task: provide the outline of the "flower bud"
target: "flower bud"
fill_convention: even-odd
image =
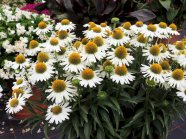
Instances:
[[[119,18],[115,17],[111,19],[111,23],[119,23]]]
[[[146,79],[146,84],[150,87],[155,87],[156,85],[155,81],[153,80]]]
[[[100,91],[97,96],[98,99],[101,100],[105,100],[107,97],[107,93],[104,91]]]
[[[77,86],[79,85],[80,80],[78,79],[73,79],[72,81],[72,85]]]

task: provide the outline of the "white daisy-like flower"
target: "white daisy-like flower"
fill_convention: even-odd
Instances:
[[[60,31],[64,30],[65,31],[70,31],[75,29],[75,24],[74,24],[70,21],[67,19],[63,19],[63,21],[62,19],[60,23],[57,23],[57,25],[55,27],[56,30]]]
[[[165,80],[162,68],[160,64],[155,63],[153,64],[149,65],[151,66],[143,65],[142,64],[141,71],[144,77],[149,78],[147,79],[153,80],[158,83],[164,83],[165,81]]]
[[[23,54],[20,54],[15,57],[15,62],[12,62],[12,68],[15,69],[19,69],[17,68],[22,69],[28,67],[29,67],[30,63],[30,59],[26,58],[25,57]]]
[[[185,77],[184,72],[182,69],[175,69],[175,70],[168,74],[167,77],[167,81],[170,86],[174,88],[180,88],[185,86],[186,85],[186,81],[184,75]]]
[[[131,31],[132,29],[135,34],[141,33],[144,29],[145,30],[147,25],[143,24],[143,22],[141,21],[137,21],[135,24],[130,27]]]
[[[99,36],[98,36],[94,38],[93,37],[93,42],[99,47],[102,52],[106,52],[110,47],[106,42],[105,39]]]
[[[178,92],[176,92],[177,96],[183,99],[184,103],[186,100],[186,87],[180,87],[182,88],[178,88]]]
[[[20,88],[22,87],[18,88],[11,88],[13,89],[12,92],[12,96],[17,97],[15,96],[19,97],[20,96],[26,99],[30,98],[32,95],[31,93],[32,91],[30,87]]]
[[[20,88],[21,87],[22,88],[26,87],[30,87],[29,83],[27,82],[29,81],[24,80],[26,79],[22,77],[22,79],[20,76],[19,79],[18,77],[14,83],[13,81],[13,85],[12,89],[16,88]]]
[[[168,28],[166,23],[164,22],[160,22],[159,24],[155,24],[155,25],[157,28],[157,37],[161,39],[167,39],[169,36],[168,31],[169,33],[169,28]]]
[[[157,27],[155,25],[151,24],[147,26],[146,29],[145,29],[140,32],[145,36],[143,37],[150,38],[148,37],[152,38],[157,37]]]
[[[57,80],[53,81],[51,87],[50,85],[48,90],[45,91],[50,94],[47,97],[47,99],[52,101],[53,102],[58,103],[58,104],[65,101],[69,101],[72,100],[73,97],[77,95],[77,88],[73,86],[72,85],[69,81],[59,80],[61,79],[55,79]]]
[[[56,61],[54,58],[54,56],[52,54],[44,52],[39,52],[37,56],[37,62],[45,62],[46,64],[53,65]]]
[[[135,79],[135,75],[134,77],[131,72],[129,72],[125,65],[121,65],[123,66],[116,66],[113,73],[110,78],[112,79],[112,81],[117,83],[118,84],[124,85],[125,84],[130,84],[130,82],[131,82]]]
[[[49,38],[49,40],[44,44],[43,44],[45,47],[45,51],[50,52],[59,52],[61,50],[60,47],[59,43],[59,39],[55,37],[53,37]]]
[[[72,46],[72,50],[79,52],[82,52],[82,50],[84,46],[81,41],[78,41],[78,40],[74,42]]]
[[[186,66],[186,53],[182,53],[184,54],[177,55],[174,57],[174,61],[175,59],[179,65],[185,68]]]
[[[163,45],[154,45],[150,47],[148,47],[145,49],[143,49],[143,56],[146,56],[148,61],[151,62],[157,62],[159,63],[166,58],[169,58],[170,56],[170,54],[166,49],[165,45],[161,44]]]
[[[72,112],[71,106],[69,106],[69,103],[64,103],[62,104],[54,104],[49,106],[47,110],[46,119],[48,122],[48,123],[53,124],[57,124],[61,123],[66,120],[69,119],[69,113]]]
[[[98,76],[102,78],[106,78],[105,77],[109,78],[110,74],[112,71],[114,67],[114,65],[112,64],[113,63],[108,60],[106,60],[102,65],[98,65],[99,69],[97,71],[99,72]]]
[[[80,85],[84,87],[89,87],[91,88],[96,87],[96,84],[101,84],[101,82],[103,79],[99,77],[98,76],[99,72],[98,74],[97,71],[93,71],[93,70],[89,68],[85,68],[87,69],[83,70],[77,78],[80,80]]]
[[[67,58],[62,59],[62,62],[60,63],[63,67],[64,70],[68,72],[73,72],[77,73],[83,70],[84,68],[85,70],[85,65],[83,61],[82,62],[80,53],[76,52],[71,52],[73,53],[68,54]]]
[[[128,43],[130,39],[129,37],[124,35],[123,31],[119,28],[115,28],[112,33],[112,35],[110,35],[107,39],[107,43],[110,45],[118,46]]]
[[[168,45],[169,49],[175,54],[178,54],[179,52],[184,50],[185,48],[185,43],[182,41],[178,41],[173,44],[174,45],[170,44]]]
[[[32,84],[36,84],[34,83],[41,81],[45,81],[51,78],[52,76],[53,73],[54,75],[54,70],[53,72],[54,68],[50,65],[48,63],[48,65],[43,62],[39,62],[34,64],[33,64],[31,68],[29,70],[29,75],[30,73],[29,79]]]
[[[89,41],[84,47],[81,54],[82,56],[82,60],[85,61],[86,64],[96,63],[97,61],[98,59],[98,61],[104,58],[105,57],[105,53],[102,51],[101,50],[94,42]]]
[[[48,26],[47,23],[43,21],[41,21],[38,25],[38,26],[34,31],[34,33],[35,31],[38,36],[41,34],[45,34],[51,31],[52,31],[53,28],[52,25],[49,24]]]
[[[6,107],[6,111],[11,114],[13,114],[17,113],[23,109],[23,106],[25,106],[25,99],[23,97],[19,96],[18,97],[14,97],[10,98],[8,102],[7,103]]]
[[[98,26],[98,25],[91,21],[91,22],[88,23],[83,25],[83,27],[87,27],[85,28],[89,27],[87,28],[92,27]]]
[[[129,22],[125,22],[120,26],[122,27],[118,27],[127,35],[130,36],[134,36],[134,32],[135,31],[131,30],[131,23]]]
[[[132,61],[133,63],[134,57],[130,55],[127,51],[127,50],[128,49],[123,46],[119,46],[114,49],[112,47],[112,51],[109,51],[107,54],[107,59],[109,59],[112,63],[113,65],[120,66],[125,65],[129,66],[130,63],[131,65]]]
[[[34,40],[31,40],[29,43],[29,49],[27,51],[27,55],[32,56],[38,55],[36,54],[40,51],[41,51],[40,45],[38,41]]]
[[[102,37],[106,37],[106,32],[99,27],[95,26],[97,27],[94,27],[88,30],[83,31],[84,36],[89,39],[92,39],[98,36]]]
[[[111,31],[111,27],[106,24],[108,23],[101,23],[100,25],[96,25],[102,29],[100,30],[107,31]]]
[[[62,47],[61,45],[60,50],[60,51],[56,53],[55,52],[53,57],[57,60],[56,61],[60,62],[65,58],[67,54],[70,50],[67,49],[70,47],[65,48],[67,47]]]
[[[67,45],[71,45],[74,40],[76,37],[74,34],[63,30],[61,31],[60,31],[57,33],[59,41],[59,45],[62,46],[67,47]]]
[[[180,34],[177,30],[177,26],[173,23],[169,25],[169,28],[168,33],[171,35],[180,35]]]
[[[135,47],[142,47],[143,48],[144,47],[148,47],[149,45],[147,38],[145,38],[143,34],[141,34],[137,37],[133,38],[130,42],[131,45]],[[146,45],[147,45],[148,46],[146,46]]]
[[[164,60],[160,62],[160,64],[162,68],[164,74],[168,73],[169,72],[170,72],[171,67],[168,60]],[[165,76],[166,76],[166,75],[165,74]]]

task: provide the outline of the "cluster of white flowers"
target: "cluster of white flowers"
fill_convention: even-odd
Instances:
[[[8,39],[3,42],[3,47],[7,53],[16,53],[15,60],[11,61],[6,59],[2,72],[7,74],[5,76],[16,78],[16,82],[14,82],[12,97],[7,104],[7,112],[12,113],[16,113],[22,110],[28,98],[32,96],[32,86],[41,82],[48,83],[48,88],[43,92],[47,95],[46,99],[52,104],[47,109],[46,119],[49,123],[53,123],[57,124],[69,118],[69,113],[72,111],[69,102],[73,101],[74,97],[78,95],[77,91],[78,89],[74,82],[79,83],[79,86],[83,88],[92,88],[96,87],[100,84],[104,83],[104,80],[110,80],[118,84],[123,85],[130,84],[136,80],[134,69],[132,69],[132,65],[137,62],[142,63],[140,70],[145,79],[152,80],[161,87],[178,89],[177,95],[186,100],[186,80],[185,76],[186,58],[186,41],[184,40],[176,42],[173,44],[165,44],[162,40],[164,39],[169,40],[174,35],[179,35],[176,25],[172,24],[168,26],[163,22],[156,24],[145,25],[140,20],[133,25],[129,22],[125,22],[120,26],[113,29],[105,23],[97,24],[93,22],[84,25],[87,30],[83,31],[84,38],[80,39],[75,35],[74,30],[76,25],[67,19],[63,19],[60,23],[55,24],[45,17],[39,22],[37,28],[29,28],[29,31],[22,25],[18,23],[15,30],[18,36],[21,35],[20,40],[15,41],[15,44],[11,45]],[[28,13],[21,12],[22,14],[16,11],[20,16],[14,16],[10,9],[4,7],[4,13],[6,13],[6,20],[9,21],[17,20],[24,17],[28,19],[37,17],[37,15]],[[179,68],[174,69],[169,62],[177,62]],[[23,36],[27,36],[29,34],[38,36],[36,38],[30,37],[29,39]],[[137,55],[140,55],[140,59],[137,59]]]

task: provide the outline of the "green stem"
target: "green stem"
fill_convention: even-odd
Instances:
[[[113,23],[113,29],[117,28],[116,27],[116,23]]]

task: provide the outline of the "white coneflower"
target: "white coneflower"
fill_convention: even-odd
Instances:
[[[59,44],[61,46],[68,47],[66,46],[71,45],[75,38],[76,38],[74,34],[63,30],[62,31],[58,31],[57,36],[58,34]]]
[[[169,28],[168,33],[171,35],[180,35],[180,34],[177,30],[177,26],[173,23],[169,25]]]
[[[128,70],[125,65],[121,65],[123,66],[119,66],[115,67],[114,71],[110,78],[112,79],[112,81],[116,82],[116,83],[124,85],[122,84],[130,84],[130,82],[131,82],[135,79],[135,75],[134,77],[131,72],[128,72]]]
[[[95,23],[91,21],[91,22],[88,23],[83,25],[83,27],[87,27],[85,28],[89,27],[87,28],[91,27],[94,27],[98,25],[96,24]]]
[[[166,54],[166,48],[162,48],[161,46],[157,45],[152,45],[154,46],[148,47],[145,49],[143,49],[143,56],[146,56],[148,61],[151,62],[155,63],[153,62],[158,62],[158,63],[162,61],[163,59],[168,58],[169,58],[170,53],[169,55],[168,51]]]
[[[38,27],[33,31],[36,32],[37,35],[44,34],[45,34],[51,31],[53,27],[51,26],[53,25],[47,25],[47,23],[43,21],[41,21],[40,23],[39,21]]]
[[[115,28],[112,33],[112,35],[110,35],[107,39],[107,43],[110,45],[118,46],[123,45],[129,42],[130,38],[126,36],[125,35],[121,29],[119,28]]]
[[[15,89],[13,88],[17,88],[24,87],[22,88],[26,87],[29,87],[30,86],[28,82],[29,81],[24,80],[26,79],[22,77],[18,77],[20,78],[17,78],[15,82],[13,82],[13,87],[11,88]]]
[[[59,39],[55,37],[53,37],[49,38],[49,39],[45,44],[44,42],[45,50],[45,51],[50,52],[59,52],[61,50],[60,47],[59,43]]]
[[[69,81],[59,80],[61,79],[55,79],[57,80],[53,81],[51,87],[50,85],[48,90],[45,91],[49,94],[47,97],[48,100],[52,100],[51,101],[59,104],[59,103],[67,101],[72,100],[72,99],[76,94],[77,96],[77,90],[74,86],[73,87]]]
[[[184,79],[185,74],[184,76],[184,71],[181,69],[175,69],[175,70],[168,74],[167,79],[168,84],[172,87],[175,88],[180,88],[185,86],[186,84],[185,77]]]
[[[144,29],[145,31],[145,29],[147,25],[143,24],[143,22],[141,21],[137,21],[135,24],[130,27],[130,28],[134,33],[135,31],[135,34],[141,33]]]
[[[58,22],[55,28],[56,30],[60,31],[64,30],[65,31],[70,31],[75,29],[75,24],[72,23],[72,22],[67,19],[65,19],[61,20],[61,21],[59,24]]]
[[[141,34],[140,35],[134,38],[130,41],[130,44],[135,47],[142,47],[143,48],[144,47],[148,47],[149,46],[148,39],[143,36],[145,35]],[[146,46],[146,45],[147,45],[148,46]]]
[[[41,81],[45,81],[51,78],[54,73],[53,69],[55,69],[50,65],[48,65],[43,62],[40,62],[33,64],[31,68],[28,70],[30,70],[29,73],[30,74],[29,79],[32,84],[36,84],[34,83]]]
[[[17,68],[22,69],[28,67],[30,64],[30,59],[26,58],[25,57],[23,54],[20,54],[15,57],[15,62],[12,62],[12,68],[15,69],[19,69]]]
[[[175,54],[178,54],[179,52],[184,50],[185,48],[185,43],[182,41],[178,41],[176,42],[172,45],[168,45],[169,49]]]
[[[132,63],[134,59],[134,57],[130,55],[127,51],[127,50],[128,49],[123,46],[120,46],[116,47],[114,50],[113,48],[111,52],[110,50],[107,54],[107,59],[109,59],[112,63],[113,64],[118,66],[122,66],[123,64],[128,66],[128,65]]]
[[[13,114],[17,113],[23,109],[23,106],[25,106],[25,99],[23,97],[19,96],[18,97],[14,97],[10,98],[8,102],[7,103],[6,107],[6,111],[11,114]]]
[[[32,95],[31,93],[32,91],[30,87],[26,87],[24,88],[18,87],[20,88],[13,88],[12,92],[12,96],[16,97],[17,95],[19,97],[20,96],[26,99],[30,98]]]
[[[77,73],[83,70],[84,68],[85,70],[85,65],[83,61],[82,62],[80,53],[76,52],[74,52],[70,53],[67,57],[67,58],[62,59],[61,65],[62,65],[64,70],[69,72],[73,72]]]
[[[176,93],[178,97],[182,98],[185,103],[186,99],[186,87],[182,87],[177,89],[180,91],[176,92]]]
[[[158,83],[164,83],[165,81],[165,80],[162,68],[160,64],[155,63],[153,64],[149,65],[151,66],[143,65],[142,64],[141,71],[144,77],[149,78],[147,79],[153,80]]]
[[[113,63],[108,60],[107,60],[105,61],[104,62],[102,65],[98,65],[99,69],[97,71],[99,72],[98,76],[102,78],[106,78],[105,77],[109,78],[109,76],[112,71],[114,67],[114,65],[112,64]]]
[[[134,34],[134,32],[135,31],[131,30],[131,26],[132,26],[130,22],[125,22],[120,26],[122,27],[118,27],[121,29],[122,29],[122,30],[125,34],[129,36],[133,36]]]
[[[105,53],[102,51],[101,50],[94,42],[90,41],[84,46],[84,47],[82,51],[82,60],[85,61],[86,64],[96,63],[98,61],[104,58],[105,57]]]
[[[65,103],[61,104],[54,104],[49,106],[47,110],[46,119],[48,122],[48,123],[53,124],[59,124],[68,119],[69,119],[69,114],[72,110],[70,105],[69,107],[69,103]]]
[[[161,39],[167,39],[169,36],[168,31],[169,33],[169,28],[168,28],[166,23],[164,22],[160,22],[160,23],[155,25],[157,28],[157,37]]]
[[[155,25],[151,24],[147,26],[146,29],[142,30],[141,32],[144,36],[144,37],[148,38],[148,37],[152,38],[157,37],[157,27]]]
[[[37,56],[37,61],[40,62],[45,62],[46,64],[53,65],[56,61],[54,58],[54,56],[52,54],[44,52],[39,52]]]
[[[89,39],[92,39],[98,36],[102,37],[106,37],[106,32],[99,27],[95,26],[97,27],[94,27],[90,29],[83,32],[84,36]]]
[[[100,30],[107,31],[111,31],[111,27],[107,25],[107,23],[105,21],[104,23],[100,23],[100,25],[96,25],[102,29]]]
[[[38,52],[41,51],[40,45],[38,41],[34,40],[31,40],[29,43],[29,50],[28,48],[27,53],[29,56],[33,56],[37,55]]]
[[[87,69],[83,70],[77,78],[80,80],[80,85],[86,87],[90,86],[89,87],[91,88],[96,87],[96,84],[101,84],[101,82],[103,79],[99,77],[98,78],[98,74],[97,71],[93,71],[93,70],[89,68],[85,68]]]
[[[99,36],[98,36],[94,38],[93,37],[93,42],[99,47],[102,52],[106,52],[110,47],[109,46],[106,42],[105,39]]]

